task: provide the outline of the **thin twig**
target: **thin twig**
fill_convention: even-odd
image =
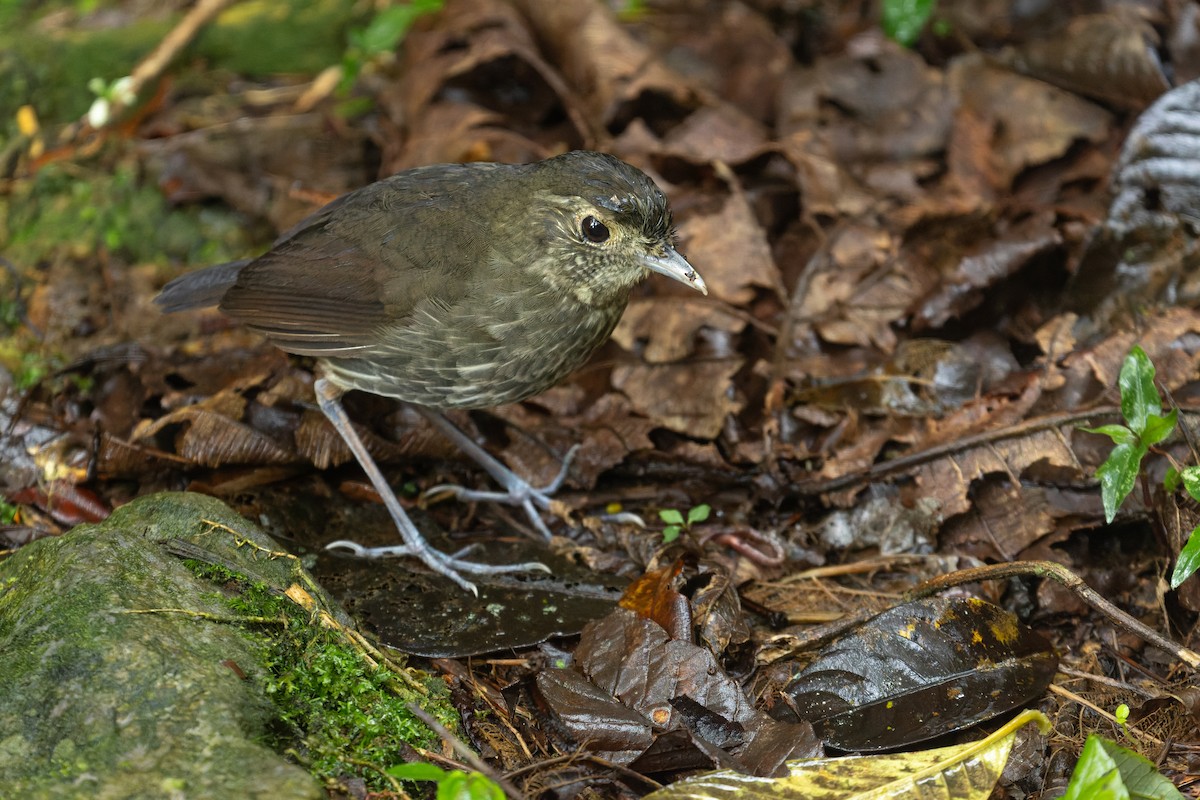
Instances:
[[[1052,683],[1049,687],[1051,692],[1085,707],[1116,725],[1120,725],[1112,714],[1097,706],[1081,696]],[[1163,741],[1131,725],[1122,726],[1128,732],[1156,746],[1162,747]]]
[[[407,709],[427,726],[449,743],[459,755],[471,768],[493,780],[504,791],[506,796],[515,800],[522,800],[524,795],[517,788],[485,762],[466,744],[426,711],[415,704],[409,704]]]
[[[1020,561],[961,570],[927,580],[904,594],[905,601],[911,601],[930,596],[959,585],[987,580],[1001,580],[1021,576],[1030,576],[1053,579],[1110,620],[1116,626],[1173,655],[1195,670],[1200,669],[1200,654],[1176,643],[1127,614],[1085,584],[1083,580],[1062,565],[1046,561]],[[826,625],[819,626],[797,635],[774,637],[769,661],[810,650],[833,640],[878,614],[873,610],[864,610]]]
[[[1065,425],[1075,425],[1091,421],[1099,417],[1117,418],[1121,412],[1116,405],[1104,405],[1087,410],[1052,415],[1024,421],[1015,425],[962,437],[874,465],[865,470],[836,477],[831,479],[799,482],[790,487],[795,491],[805,495],[813,495],[837,491],[907,471],[955,453],[963,452],[1007,439],[1023,437],[1033,433],[1057,429]]]
[[[1105,616],[1118,628],[1135,635],[1154,646],[1172,654],[1181,661],[1195,669],[1200,668],[1200,654],[1171,640],[1132,617],[1092,589],[1079,577],[1062,565],[1048,561],[1021,561],[967,569],[929,579],[906,593],[906,599],[913,600],[930,596],[952,587],[984,580],[1003,580],[1011,577],[1032,576],[1052,579],[1069,590],[1091,607]]]
[[[130,75],[129,92],[135,98],[139,98],[146,86],[156,81],[179,54],[198,35],[199,31],[235,0],[200,0],[145,58],[135,66]],[[109,117],[110,121],[118,119],[127,108],[118,100],[113,103]]]

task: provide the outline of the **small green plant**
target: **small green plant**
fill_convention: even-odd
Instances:
[[[1131,710],[1127,704],[1121,703],[1116,708],[1114,712],[1114,718],[1116,722],[1121,728],[1124,733],[1128,736],[1128,731],[1126,726]]]
[[[388,6],[375,15],[364,28],[352,30],[348,36],[348,46],[343,59],[341,80],[338,87],[340,92],[346,93],[366,66],[393,53],[415,21],[424,15],[439,11],[443,4],[443,0],[410,0],[410,2]]]
[[[883,0],[881,25],[885,34],[894,41],[906,47],[911,47],[917,40],[931,18],[936,5],[936,0]]]
[[[1164,416],[1161,397],[1154,383],[1156,373],[1152,362],[1140,346],[1134,346],[1124,361],[1118,379],[1121,401],[1121,413],[1126,424],[1111,424],[1082,430],[1107,436],[1113,441],[1114,446],[1108,457],[1097,470],[1107,522],[1112,522],[1118,509],[1132,490],[1141,471],[1142,461],[1152,448],[1170,435],[1177,424],[1178,410],[1174,408]],[[1189,540],[1180,553],[1171,580],[1171,588],[1176,588],[1200,568],[1200,536],[1199,527],[1191,532]],[[1168,491],[1174,491],[1181,482],[1189,495],[1200,502],[1200,467],[1192,466],[1181,469],[1171,468],[1164,483]]]
[[[1189,538],[1179,554],[1170,582],[1172,589],[1177,588],[1186,580],[1200,569],[1200,525],[1190,533]],[[1171,469],[1166,478],[1165,484],[1168,491],[1175,491],[1181,483],[1189,496],[1200,503],[1200,466],[1190,466],[1179,470]]]
[[[677,509],[664,509],[659,511],[659,518],[668,525],[663,531],[663,543],[670,543],[676,540],[683,531],[690,530],[692,525],[706,521],[711,514],[711,507],[705,503],[693,507],[689,510],[686,517]]]
[[[88,122],[93,128],[100,129],[112,121],[112,112],[115,108],[131,106],[137,99],[132,89],[133,85],[133,80],[131,76],[124,76],[110,83],[99,77],[93,77],[88,83],[88,88],[96,97],[87,113]]]
[[[423,762],[412,762],[391,767],[386,770],[389,775],[400,780],[423,781],[432,781],[437,783],[436,800],[504,800],[505,796],[503,791],[494,781],[479,773],[469,773],[458,770],[444,770],[432,764]]]
[[[1127,800],[1132,797],[1159,800],[1183,800],[1183,796],[1168,778],[1159,773],[1148,759],[1107,739],[1093,734],[1088,737],[1062,800]]]

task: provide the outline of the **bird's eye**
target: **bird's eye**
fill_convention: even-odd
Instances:
[[[605,225],[593,216],[587,216],[582,220],[581,227],[582,235],[589,241],[598,244],[605,242],[610,236],[610,231]]]

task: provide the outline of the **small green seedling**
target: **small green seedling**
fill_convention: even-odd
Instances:
[[[1117,706],[1114,712],[1114,718],[1116,722],[1121,728],[1124,733],[1128,736],[1128,731],[1126,726],[1130,713],[1130,707],[1126,704],[1122,703]]]
[[[1121,413],[1126,424],[1111,424],[1082,430],[1107,436],[1114,442],[1114,448],[1096,473],[1100,482],[1106,521],[1111,523],[1118,509],[1132,490],[1140,473],[1143,460],[1153,446],[1165,440],[1173,431],[1177,423],[1178,409],[1173,409],[1163,416],[1161,397],[1154,383],[1156,373],[1153,364],[1140,346],[1134,346],[1124,361],[1118,379],[1121,398]],[[1200,536],[1200,526],[1190,534],[1189,540],[1180,553],[1171,580],[1171,588],[1177,588],[1200,568]],[[1165,488],[1173,493],[1180,483],[1191,497],[1200,502],[1200,467],[1192,466],[1177,470],[1173,468],[1167,473]]]
[[[711,512],[711,507],[707,504],[702,504],[693,507],[689,510],[685,519],[682,513],[676,509],[664,509],[659,512],[660,519],[668,525],[663,531],[663,542],[668,544],[676,540],[683,531],[691,529],[692,525],[707,520]]]
[[[348,47],[343,57],[342,74],[337,90],[343,95],[347,94],[360,74],[370,63],[392,56],[414,23],[421,17],[440,10],[444,0],[413,0],[409,2],[389,6],[379,11],[364,28],[351,30],[348,35]]]
[[[1179,554],[1170,582],[1171,588],[1176,589],[1186,580],[1200,569],[1200,525],[1189,534],[1189,538]],[[1173,493],[1182,482],[1184,489],[1193,500],[1200,503],[1200,466],[1189,466],[1178,470],[1170,469],[1164,482],[1167,490]]]
[[[504,791],[494,781],[479,773],[473,772],[469,773],[458,770],[444,770],[432,764],[423,762],[413,762],[390,767],[386,772],[396,779],[418,781],[432,781],[437,783],[436,800],[505,800]]]
[[[1158,800],[1183,800],[1183,796],[1168,778],[1161,774],[1151,762],[1139,754],[1093,733],[1087,739],[1061,800],[1086,800],[1144,798]]]
[[[131,76],[125,76],[110,83],[99,77],[93,77],[88,83],[88,88],[96,97],[89,109],[86,116],[89,124],[97,130],[112,122],[112,112],[115,107],[126,107],[133,104],[137,98],[133,91],[133,80]]]
[[[883,0],[881,25],[885,34],[894,41],[906,47],[912,47],[932,17],[936,6],[936,0]]]

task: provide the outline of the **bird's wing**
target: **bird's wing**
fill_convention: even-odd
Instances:
[[[478,233],[480,220],[463,213],[464,200],[486,188],[491,170],[482,165],[441,165],[402,173],[340,198],[283,235],[271,250],[242,269],[220,303],[221,310],[266,335],[279,348],[298,354],[331,357],[368,355],[380,342],[380,330],[402,324],[420,304],[454,305],[463,298],[487,253],[487,242]]]

